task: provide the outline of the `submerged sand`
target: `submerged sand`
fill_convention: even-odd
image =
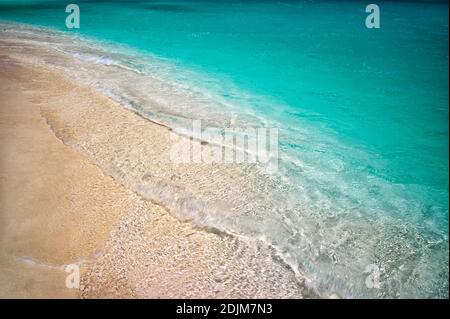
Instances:
[[[202,203],[223,193],[224,210],[216,200],[217,216],[229,222],[231,216],[225,215],[226,198],[241,198],[242,203],[232,203],[239,207],[249,206],[248,211],[255,211],[264,198],[258,198],[242,171],[213,165],[179,166],[168,161],[170,132],[167,128],[148,121],[88,87],[76,83],[59,72],[23,59],[21,51],[3,40],[0,48],[0,297],[106,298],[111,297],[156,298],[188,297],[237,298],[242,297],[297,298],[313,296],[305,290],[300,278],[263,243],[257,240],[251,242],[207,227],[202,227],[186,218],[186,214],[203,212]],[[75,264],[82,266],[80,289],[66,289],[64,265]],[[203,200],[198,202],[190,200],[194,196]],[[211,217],[204,215],[205,225]],[[149,200],[156,197],[162,199],[157,202]]]

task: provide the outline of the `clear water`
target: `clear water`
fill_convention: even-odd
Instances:
[[[349,234],[339,245],[341,250],[352,249],[355,267],[347,267],[359,273],[345,273],[346,266],[297,249],[295,244],[288,247],[302,269],[321,284],[328,284],[342,296],[417,297],[448,297],[448,81],[448,6],[447,2],[423,1],[378,2],[381,9],[381,29],[367,29],[364,24],[366,13],[362,1],[77,1],[81,10],[81,28],[74,31],[65,29],[65,1],[0,1],[0,19],[48,27],[114,44],[126,45],[130,52],[113,52],[104,45],[88,52],[75,42],[66,51],[76,58],[105,65],[121,63],[137,68],[146,75],[157,74],[161,80],[181,84],[186,91],[200,92],[212,102],[181,107],[182,100],[171,100],[167,107],[152,113],[145,108],[145,81],[128,87],[127,97],[142,105],[139,110],[162,121],[170,121],[160,113],[217,121],[223,118],[236,117],[246,125],[270,125],[280,128],[281,163],[279,173],[290,186],[290,196],[309,212],[298,211],[292,228],[302,229],[306,220],[316,222],[320,234],[339,232]],[[374,293],[358,288],[366,266],[371,264],[379,265],[386,275],[382,279],[387,283],[391,273],[395,282]],[[335,237],[322,235],[309,243],[319,250],[338,245]],[[105,87],[118,92],[126,89],[123,82],[104,78]],[[278,214],[289,210],[289,203],[277,208]],[[367,242],[352,243],[352,238],[367,238]],[[170,94],[160,98],[168,100]]]

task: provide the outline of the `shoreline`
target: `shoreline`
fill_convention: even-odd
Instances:
[[[4,233],[1,246],[10,252],[1,259],[2,268],[12,260],[22,268],[29,267],[28,278],[10,268],[14,280],[1,279],[1,296],[43,297],[41,296],[94,298],[109,297],[155,298],[165,297],[260,298],[266,297],[297,298],[308,295],[290,270],[281,263],[275,262],[269,250],[261,252],[261,243],[249,244],[231,236],[204,229],[176,218],[163,207],[139,196],[152,191],[154,183],[135,185],[129,180],[123,179],[125,172],[110,164],[117,164],[117,148],[110,153],[98,154],[102,138],[110,139],[115,134],[98,128],[100,121],[131,135],[133,129],[152,137],[152,143],[141,158],[148,155],[155,161],[168,138],[168,130],[146,120],[96,92],[76,84],[54,71],[20,61],[12,52],[2,48],[0,56],[2,88],[8,88],[9,95],[2,93],[2,123],[8,123],[13,113],[16,121],[24,121],[28,132],[34,136],[45,135],[48,140],[30,140],[25,136],[19,138],[26,150],[18,150],[13,156],[33,162],[39,151],[46,161],[32,163],[40,175],[35,177],[26,170],[33,170],[28,162],[22,166],[12,166],[2,161],[2,218],[8,224],[33,222],[26,228],[28,232],[17,233],[16,227],[8,227],[9,231]],[[79,292],[64,288],[64,279],[67,275],[60,266],[81,260],[90,260],[82,268],[81,286]],[[149,181],[156,178],[156,185],[162,181],[155,174],[178,173],[164,164],[148,166],[143,173]],[[46,182],[24,194],[10,190],[12,175],[22,177],[16,182],[19,188],[38,180]],[[19,133],[24,129],[2,124],[2,138]],[[15,104],[32,111],[33,118],[23,119],[28,112],[16,112]],[[18,200],[27,203],[22,216],[16,216]],[[87,136],[97,138],[94,144],[81,144]],[[42,204],[42,208],[28,203],[28,195]],[[37,289],[24,293],[23,285],[34,285]],[[53,152],[48,149],[50,142],[59,148]],[[274,286],[271,278],[277,278],[279,288]],[[38,274],[37,268],[45,268],[45,274]],[[2,154],[9,151],[2,142]],[[74,225],[70,218],[75,216],[78,223]],[[112,161],[106,156],[102,162],[101,157],[110,154]],[[34,243],[22,246],[21,241]],[[67,167],[73,167],[67,174]],[[115,145],[109,141],[107,146]],[[16,244],[12,238],[18,238]]]
[[[198,98],[195,91],[172,85],[172,80],[160,77],[159,64],[120,50],[83,39],[26,26],[6,27],[0,33],[0,55],[6,66],[14,59],[23,72],[7,72],[6,78],[17,79],[17,89],[30,104],[29,108],[39,108],[39,115],[58,142],[79,155],[101,173],[96,180],[110,179],[115,186],[107,187],[101,181],[95,189],[99,200],[88,201],[80,194],[83,213],[95,219],[99,207],[111,207],[113,214],[124,213],[112,221],[108,215],[99,223],[107,228],[107,239],[85,259],[74,258],[71,262],[90,261],[83,269],[81,297],[117,296],[141,298],[150,297],[261,297],[280,298],[292,297],[393,298],[447,295],[448,271],[448,239],[431,217],[426,229],[414,223],[419,219],[407,220],[387,214],[378,205],[392,205],[404,213],[415,212],[414,202],[403,202],[410,197],[395,185],[385,184],[376,178],[352,198],[354,187],[344,182],[348,174],[340,175],[340,159],[316,167],[300,157],[281,157],[280,174],[265,175],[253,164],[238,164],[174,163],[170,158],[171,132],[187,142],[189,134],[182,134],[193,119],[206,118],[209,124],[225,127],[237,124],[231,110],[216,112],[222,106],[221,99]],[[390,279],[385,290],[368,289],[364,279],[366,266],[377,264]],[[23,253],[16,259],[28,265],[58,269],[64,265],[36,258],[33,254]],[[83,183],[96,175],[80,171],[69,178]],[[382,194],[386,190],[397,196],[379,198],[370,194],[374,187]],[[58,196],[74,202],[72,190],[61,189]],[[198,146],[211,151],[216,145],[191,139]],[[408,275],[417,271],[419,280],[410,282]],[[316,130],[299,137],[314,139]],[[248,125],[256,123],[243,115],[241,119]],[[80,234],[76,243],[83,244],[84,234]],[[38,171],[47,171],[43,162]],[[349,192],[339,193],[347,185]],[[61,208],[61,215],[70,213]],[[320,155],[317,160],[328,160]]]

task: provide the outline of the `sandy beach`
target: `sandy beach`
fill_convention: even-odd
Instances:
[[[207,297],[272,297],[311,297],[293,271],[260,242],[251,242],[205,227],[200,228],[187,217],[190,212],[203,209],[202,202],[190,200],[190,196],[207,199],[222,189],[224,199],[240,191],[243,204],[249,205],[252,185],[242,182],[245,178],[236,170],[218,166],[192,165],[187,168],[168,161],[169,130],[143,118],[87,87],[76,83],[58,72],[24,59],[24,52],[4,40],[0,44],[0,153],[0,220],[0,297],[103,298],[113,297],[138,298]],[[65,286],[66,273],[64,266],[77,263],[82,271],[80,289],[70,289]],[[212,178],[219,170],[222,178],[214,182],[215,188],[208,187]],[[151,201],[155,192],[160,192],[160,202]],[[258,198],[253,197],[250,204],[258,206]],[[217,214],[218,218],[225,218],[224,211]]]

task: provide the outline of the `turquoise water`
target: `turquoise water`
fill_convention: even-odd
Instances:
[[[0,19],[48,27],[73,34],[124,45],[138,53],[142,58],[153,57],[173,66],[164,76],[179,81],[231,106],[220,111],[239,117],[248,114],[262,122],[279,128],[281,155],[280,173],[307,194],[293,193],[308,209],[343,213],[342,229],[356,229],[349,220],[365,218],[379,227],[385,219],[397,221],[397,225],[405,229],[414,245],[405,244],[396,236],[396,245],[405,250],[416,249],[408,274],[399,275],[406,284],[388,288],[380,297],[448,297],[448,133],[448,4],[444,2],[395,2],[379,1],[381,12],[381,29],[367,29],[364,24],[366,13],[362,1],[77,1],[81,10],[81,28],[75,31],[65,29],[65,1],[0,1]],[[335,285],[344,296],[365,296],[340,283]],[[320,278],[325,281],[334,275],[333,265],[324,265]],[[382,240],[382,230],[365,230],[373,242]],[[306,271],[312,272],[314,266],[307,267],[310,256],[298,254]],[[191,118],[206,118],[193,107],[188,113]],[[378,251],[373,255],[390,256],[372,243],[369,248]],[[399,262],[393,269],[405,264],[401,256]]]

